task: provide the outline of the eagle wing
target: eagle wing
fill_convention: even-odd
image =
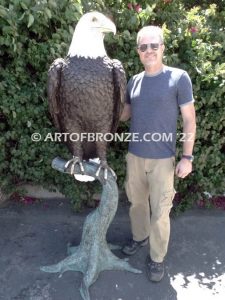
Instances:
[[[51,65],[48,71],[48,75],[47,92],[48,96],[49,110],[54,124],[57,129],[61,131],[60,120],[59,114],[60,112],[60,94],[61,78],[61,74],[63,66],[64,65],[66,64],[63,58],[57,58]]]
[[[113,69],[113,73],[114,93],[114,100],[113,98],[114,103],[114,107],[113,120],[112,125],[111,132],[114,133],[116,132],[125,101],[126,85],[126,75],[123,67],[120,61],[116,59],[112,59]]]

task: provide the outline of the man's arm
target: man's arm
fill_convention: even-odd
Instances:
[[[192,103],[182,106],[181,107],[181,113],[183,121],[183,132],[184,136],[183,145],[183,155],[188,155],[188,156],[192,155],[193,147],[194,147],[194,143],[196,131],[195,109],[193,103]],[[181,158],[180,162],[177,164],[175,172],[177,176],[183,178],[187,176],[192,170],[192,162],[185,158]]]
[[[131,116],[131,105],[127,103],[125,103],[124,108],[121,115],[120,120],[120,121],[124,121],[124,122],[128,120]]]
[[[183,151],[183,155],[192,155],[194,145],[196,129],[195,110],[194,105],[192,102],[191,104],[185,105],[182,108],[181,106],[181,111],[183,122],[183,132],[184,136]]]

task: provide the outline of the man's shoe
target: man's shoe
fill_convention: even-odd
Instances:
[[[127,245],[123,247],[122,252],[127,255],[132,255],[136,253],[140,248],[148,244],[148,236],[147,238],[141,241],[136,241],[132,239]]]
[[[162,263],[155,262],[151,260],[150,256],[148,256],[146,262],[147,271],[148,279],[149,277],[150,281],[157,282],[161,281],[164,275],[164,265],[163,261]]]

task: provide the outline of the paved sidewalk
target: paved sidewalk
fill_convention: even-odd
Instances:
[[[79,289],[82,277],[82,273],[67,272],[60,278],[55,274],[44,273],[39,270],[40,266],[52,264],[57,262],[66,256],[66,246],[68,242],[79,244],[82,231],[82,227],[85,217],[91,210],[87,209],[80,214],[74,213],[69,202],[65,199],[58,199],[54,200],[47,200],[28,205],[24,205],[20,203],[9,203],[0,209],[0,300],[81,300]],[[166,273],[164,279],[159,283],[152,283],[148,281],[145,272],[145,261],[148,251],[148,246],[141,249],[137,254],[130,258],[131,265],[142,270],[143,274],[135,274],[123,271],[103,271],[90,289],[91,300],[188,300],[192,299],[225,300],[225,211],[197,209],[187,212],[178,217],[172,218],[171,223],[172,230],[169,251],[165,262],[166,266]],[[130,231],[128,215],[128,206],[122,202],[108,231],[107,240],[115,244],[122,245],[130,236]],[[115,254],[121,258],[125,256],[117,250]]]

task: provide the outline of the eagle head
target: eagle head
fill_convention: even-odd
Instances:
[[[106,55],[106,53],[103,42],[105,33],[110,32],[116,33],[116,27],[114,23],[108,18],[101,13],[94,11],[95,12],[90,12],[83,15],[80,19],[76,26],[71,43],[68,54],[69,57],[76,56],[80,56],[88,58],[95,58],[99,56],[101,57]]]

